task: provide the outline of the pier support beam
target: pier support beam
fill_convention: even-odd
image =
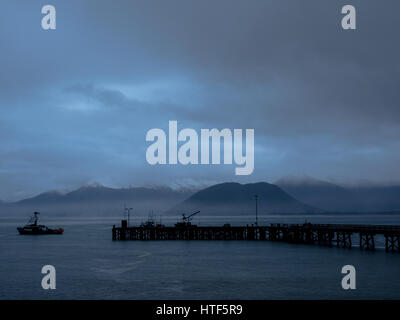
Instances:
[[[351,237],[352,233],[350,232],[338,232],[340,231],[336,232],[336,239],[337,247],[347,248],[351,248],[352,246],[352,241]]]
[[[398,233],[392,233],[390,234],[385,234],[385,244],[386,252],[400,252],[400,234]]]
[[[368,233],[361,232],[360,235],[360,249],[373,250],[375,250],[375,246],[374,235],[375,234],[366,232]]]
[[[116,234],[116,230],[115,225],[113,225],[112,232],[112,239],[113,241],[117,240]]]
[[[309,229],[307,229],[306,231],[305,229],[304,236],[304,243],[309,244],[314,244],[315,242],[316,237],[313,230]]]
[[[332,247],[332,243],[334,240],[334,232],[325,230],[320,230],[316,232],[316,240],[318,244],[318,245],[322,245]],[[348,241],[350,246],[351,246],[351,236]],[[339,242],[338,246],[343,246],[343,243]],[[342,242],[342,238],[340,235],[339,237],[341,240]],[[343,241],[345,238],[346,237],[343,237]]]

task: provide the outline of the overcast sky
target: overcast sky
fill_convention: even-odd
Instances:
[[[288,175],[309,176],[344,183],[367,181],[383,183],[400,181],[400,89],[399,1],[287,0],[120,0],[116,1],[88,0],[2,0],[0,11],[0,200],[15,200],[51,189],[70,190],[85,184],[96,182],[115,187],[158,185],[182,186],[203,185],[225,181],[251,182],[256,181],[272,181]],[[168,120],[178,120],[178,128],[255,128],[255,169],[252,176],[234,176],[234,166],[149,166],[144,154],[149,143],[144,140],[148,130],[154,128],[168,129]],[[357,30],[345,31],[341,28],[341,6],[351,3],[357,8]],[[57,30],[45,31],[41,28],[41,7],[47,4],[53,4],[57,11]]]

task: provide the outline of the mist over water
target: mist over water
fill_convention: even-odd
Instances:
[[[389,254],[384,251],[382,239],[377,238],[377,250],[373,252],[363,251],[358,248],[346,249],[261,241],[111,241],[111,226],[120,223],[119,218],[43,218],[42,224],[64,227],[65,233],[61,236],[19,236],[15,227],[25,224],[25,219],[0,219],[0,299],[400,299],[400,279],[397,274],[400,269],[400,254]],[[271,215],[259,217],[259,224],[280,223],[301,223],[305,222],[320,223],[400,224],[400,215]],[[221,225],[228,222],[234,225],[252,224],[255,217],[206,217],[200,215],[192,221],[199,225]],[[353,264],[357,271],[357,289],[345,291],[341,287],[341,267],[347,264]],[[47,264],[55,265],[57,274],[57,290],[43,290],[41,286],[41,267]],[[171,225],[178,219],[174,217],[162,218],[162,224]],[[132,217],[131,224],[138,224],[147,217]],[[354,237],[353,243],[358,244],[358,238]]]

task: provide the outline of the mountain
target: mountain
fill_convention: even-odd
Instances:
[[[167,212],[175,214],[184,212],[188,213],[200,210],[205,215],[235,215],[254,214],[255,210],[255,195],[258,195],[258,210],[259,214],[276,213],[312,213],[319,210],[300,202],[289,195],[276,185],[262,182],[258,183],[247,184],[231,183],[225,183],[214,185],[199,191]]]
[[[132,207],[135,214],[140,215],[146,215],[153,211],[158,214],[177,204],[193,194],[193,191],[183,190],[175,190],[165,187],[146,188],[142,187],[128,188],[121,188],[121,189],[105,187],[100,185],[89,185],[64,194],[55,191],[43,193],[31,198],[26,199],[13,203],[8,206],[8,210],[11,210],[20,212],[29,210],[32,211],[46,211],[50,213],[65,215],[75,214],[84,215],[119,215],[123,212],[124,204],[128,207]]]
[[[32,198],[25,199],[17,202],[16,204],[23,205],[27,205],[44,204],[42,203],[50,204],[55,203],[55,204],[63,198],[63,194],[57,191],[49,191],[38,195]]]
[[[290,178],[279,179],[275,184],[294,197],[299,200],[322,209],[333,211],[347,211],[356,209],[357,205],[352,191],[332,183],[307,177],[302,179]]]
[[[400,211],[400,186],[372,186],[344,187],[328,182],[306,177],[308,178],[286,178],[278,180],[276,184],[289,194],[301,201],[328,211],[347,212],[368,212],[391,211]]]
[[[357,202],[359,211],[400,211],[400,186],[396,185],[391,186],[369,186],[353,187],[350,189],[354,197]]]
[[[349,187],[340,186],[332,183],[311,178],[284,178],[273,184],[263,182],[250,184],[228,183],[223,183],[211,186],[195,193],[191,190],[176,190],[166,187],[159,187],[111,188],[99,185],[88,185],[67,193],[62,193],[55,191],[46,192],[31,198],[12,203],[0,201],[0,215],[28,214],[36,210],[50,215],[83,216],[122,216],[124,205],[133,208],[133,214],[139,216],[146,216],[152,211],[157,215],[163,213],[175,214],[188,213],[201,210],[203,215],[230,215],[255,214],[255,194],[259,197],[258,206],[260,214],[273,213],[297,213],[332,212],[378,212],[387,211],[400,212],[400,186],[371,186]]]

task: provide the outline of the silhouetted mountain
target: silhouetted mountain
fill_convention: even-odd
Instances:
[[[281,179],[276,182],[281,188],[294,197],[304,202],[322,209],[330,211],[347,212],[353,211],[358,212],[396,211],[400,211],[400,186],[374,186],[352,187],[344,187],[331,183],[310,178],[288,178]]]
[[[43,203],[49,204],[56,203],[61,200],[63,196],[60,192],[54,191],[50,191],[38,195],[34,197],[26,199],[16,202],[16,204],[22,205],[26,205],[45,204]]]
[[[365,186],[363,187],[354,187],[350,189],[353,194],[356,201],[358,205],[358,211],[400,211],[400,186],[379,186],[369,187]]]
[[[224,183],[211,186],[195,193],[191,191],[178,191],[165,187],[145,188],[141,187],[116,189],[97,185],[85,186],[73,191],[64,194],[54,191],[43,193],[31,198],[12,203],[0,201],[0,214],[30,213],[34,211],[40,211],[48,214],[63,215],[96,215],[121,216],[125,202],[128,207],[133,207],[133,214],[144,216],[153,211],[158,214],[166,212],[172,214],[188,213],[201,210],[203,215],[228,215],[255,214],[255,204],[254,195],[259,195],[259,215],[269,213],[309,213],[325,211],[340,212],[367,212],[400,211],[400,186],[385,186],[343,187],[331,183],[310,178],[305,179],[280,179],[276,185],[267,183],[242,184],[236,183]]]
[[[255,210],[255,195],[258,195],[258,210],[259,214],[274,213],[310,213],[318,211],[317,209],[307,205],[298,201],[275,185],[263,182],[258,183],[247,184],[231,183],[224,183],[215,185],[199,191],[183,202],[170,210],[169,213],[174,214],[184,212],[189,213],[197,210],[201,210],[202,214],[225,215],[237,215],[254,214]]]
[[[325,210],[336,211],[342,211],[355,210],[356,205],[353,193],[351,191],[332,183],[327,182],[310,178],[295,179],[293,178],[285,178],[277,181],[276,184],[289,194],[301,201]]]
[[[57,192],[46,192],[31,198],[22,200],[9,205],[7,209],[15,211],[32,210],[54,212],[54,214],[71,214],[94,215],[121,215],[125,202],[128,207],[133,207],[133,213],[140,215],[146,215],[153,210],[157,214],[164,211],[190,196],[194,192],[188,191],[177,191],[167,187],[145,188],[144,187],[115,189],[97,185],[91,185],[82,187],[74,191],[64,194]]]

